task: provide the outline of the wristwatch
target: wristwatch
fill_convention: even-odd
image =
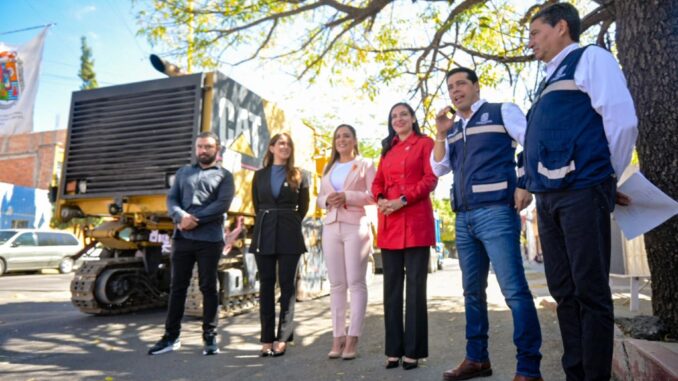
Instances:
[[[407,200],[406,196],[402,195],[400,196],[400,200],[403,205],[407,205]]]

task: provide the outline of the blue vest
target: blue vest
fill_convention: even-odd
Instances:
[[[574,80],[574,73],[586,46],[573,51],[567,55],[539,92],[527,116],[527,127],[525,140],[524,163],[526,178],[526,188],[531,192],[544,192],[571,189],[583,189],[599,184],[614,173],[610,159],[610,154],[601,116],[592,107],[590,97],[578,89]]]
[[[504,127],[500,103],[485,103],[476,112],[468,122],[466,127],[465,140],[461,121],[456,122],[447,137],[449,152],[449,158],[454,175],[454,180],[451,197],[454,211],[466,211],[481,207],[493,205],[514,205],[514,192],[516,184],[515,159],[515,143]]]

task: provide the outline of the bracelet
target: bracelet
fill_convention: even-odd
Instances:
[[[436,142],[445,142],[448,140],[445,138],[443,139],[435,139]]]

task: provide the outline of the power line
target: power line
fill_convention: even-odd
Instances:
[[[78,82],[82,81],[77,77],[75,77],[69,76],[50,73],[42,73],[42,76],[65,80],[77,82]],[[116,83],[109,82],[105,81],[100,81],[98,80],[99,83],[107,85],[116,85]]]
[[[15,33],[27,31],[36,29],[40,29],[48,27],[54,26],[57,24],[55,23],[48,23],[50,24],[39,25],[16,30],[3,32],[0,32],[0,35],[3,35]]]
[[[121,13],[117,7],[114,2],[111,2],[107,0],[107,3],[111,9],[113,9],[114,13],[122,20],[123,24],[127,30],[130,34],[135,44],[140,52],[145,55],[148,56],[149,53],[139,45],[138,41],[137,41],[135,33],[133,32],[127,23],[127,21],[123,15]]]
[[[50,65],[61,65],[67,67],[79,69],[81,68],[81,65],[76,64],[68,63],[61,61],[44,59],[43,62],[44,62]],[[96,70],[94,71],[98,74],[104,73],[113,76],[117,76],[121,74],[120,72],[115,72],[107,70],[94,69]]]

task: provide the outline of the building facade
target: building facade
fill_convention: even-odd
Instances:
[[[19,186],[47,190],[50,185],[54,174],[60,176],[67,130],[57,130],[7,136],[0,136],[0,182]]]
[[[7,136],[0,136],[0,228],[48,228],[52,213],[52,206],[49,201],[48,190],[53,180],[57,180],[60,176],[67,130],[57,130]]]

